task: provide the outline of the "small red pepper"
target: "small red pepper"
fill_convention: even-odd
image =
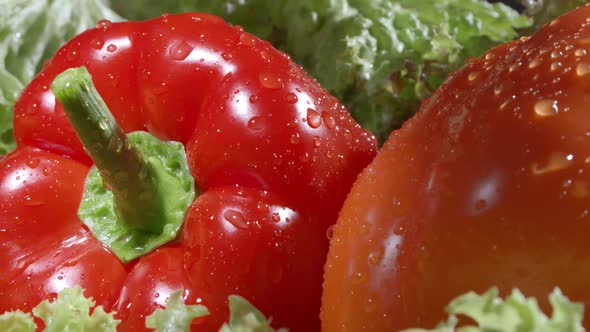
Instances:
[[[212,314],[194,322],[200,331],[215,330],[227,317],[227,295],[240,294],[273,319],[273,325],[300,331],[318,330],[323,263],[329,246],[325,231],[334,223],[345,196],[359,173],[377,153],[376,139],[353,120],[344,107],[286,55],[265,42],[211,15],[193,13],[163,16],[144,22],[113,23],[104,21],[65,44],[23,92],[15,107],[14,127],[18,148],[0,161],[0,312],[18,309],[29,312],[39,301],[52,298],[63,288],[79,285],[108,311],[117,310],[121,330],[145,330],[144,317],[165,304],[169,294],[182,288],[185,304],[204,303]],[[50,87],[57,75],[67,69],[85,65],[107,107],[124,132],[146,131],[160,139],[180,142],[186,151],[188,165],[200,194],[189,207],[176,239],[137,259],[118,259],[111,246],[99,241],[77,215],[89,169],[95,162],[108,189],[115,193],[115,204],[123,217],[138,211],[138,223],[129,227],[151,235],[162,231],[162,226],[141,224],[154,208],[113,180],[131,172],[123,161],[107,161],[128,142],[123,138],[104,137],[112,151],[98,158],[104,146],[84,137],[88,132],[73,125],[70,119],[91,106],[84,102],[73,106],[59,102]],[[91,196],[87,191],[82,205],[93,208]],[[98,125],[115,130],[98,118]]]

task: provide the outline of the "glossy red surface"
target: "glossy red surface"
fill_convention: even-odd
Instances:
[[[361,175],[345,204],[334,232],[326,268],[322,313],[323,331],[394,331],[411,327],[431,328],[446,316],[444,308],[451,299],[470,290],[482,292],[496,285],[504,296],[515,286],[529,296],[534,296],[548,309],[547,296],[557,286],[572,299],[590,305],[590,290],[586,277],[590,271],[590,158],[590,113],[588,109],[590,82],[590,7],[584,7],[556,20],[535,35],[496,48],[458,70],[422,107],[417,116],[393,133],[376,159]]]
[[[321,269],[327,251],[326,228],[335,221],[339,209],[356,175],[376,155],[376,140],[353,120],[344,108],[286,55],[272,48],[270,44],[225,23],[219,18],[203,14],[168,15],[145,22],[112,23],[101,20],[96,28],[79,35],[62,47],[37,77],[26,87],[16,105],[14,121],[18,149],[0,161],[0,202],[0,226],[3,249],[1,260],[12,263],[0,273],[0,311],[29,308],[40,299],[50,297],[68,284],[56,284],[54,273],[72,255],[93,255],[97,257],[72,261],[74,269],[63,270],[63,279],[78,282],[77,276],[85,276],[86,293],[108,310],[134,302],[122,315],[140,315],[159,306],[149,294],[168,294],[170,285],[153,281],[154,273],[174,281],[174,288],[197,282],[186,301],[202,299],[212,312],[226,314],[226,296],[237,291],[252,295],[255,304],[267,310],[276,325],[298,324],[297,329],[304,331],[318,329]],[[175,257],[168,248],[157,251],[131,266],[124,266],[88,234],[77,218],[76,211],[88,166],[92,164],[49,87],[54,77],[65,69],[85,65],[97,88],[124,131],[147,130],[162,139],[179,141],[186,145],[189,164],[197,185],[205,192],[190,211],[190,233],[182,236],[183,257]],[[244,190],[276,207],[279,211],[295,211],[292,227],[268,221],[268,213],[249,212],[254,201],[246,199],[244,208],[236,204],[236,190]],[[235,206],[258,230],[223,228],[222,216],[217,215],[214,223],[207,216],[198,213],[200,205]],[[18,195],[13,192],[17,169],[38,174],[44,168],[39,166],[28,171],[29,155],[38,155],[42,165],[55,160],[54,171],[40,181],[18,182]],[[154,262],[169,262],[173,266],[193,264],[201,259],[203,268],[187,270],[184,276],[176,268],[157,270]],[[219,236],[226,235],[233,240],[217,243],[215,238],[195,235],[209,228]],[[301,309],[307,315],[296,321],[286,313],[283,305]],[[35,200],[44,200],[42,207],[24,208],[27,203],[24,195],[34,193]],[[30,264],[43,265],[40,271],[26,280],[22,271]],[[204,245],[241,248],[240,252],[205,250]],[[260,262],[274,262],[271,270],[247,270]],[[140,281],[154,288],[134,294]],[[211,277],[217,268],[236,276]],[[25,288],[36,289],[34,296],[19,291]],[[216,314],[208,318],[215,322],[227,319]],[[77,240],[65,247],[64,240],[72,238]],[[207,200],[212,195],[218,195],[213,204]]]

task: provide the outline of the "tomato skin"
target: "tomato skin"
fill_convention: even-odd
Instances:
[[[390,331],[413,327],[431,328],[446,316],[444,308],[451,299],[470,290],[482,292],[496,285],[504,296],[515,287],[538,299],[542,307],[548,309],[547,296],[556,285],[573,300],[590,305],[590,288],[585,277],[590,273],[590,253],[587,240],[590,236],[589,210],[590,202],[588,156],[590,148],[590,114],[587,110],[587,92],[590,88],[590,79],[584,70],[589,62],[588,49],[590,7],[586,6],[564,16],[534,35],[493,49],[456,72],[423,106],[417,115],[391,136],[372,164],[361,174],[345,203],[333,235],[326,268],[321,318],[323,331]]]
[[[253,254],[222,258],[214,250],[204,257],[202,266],[232,275],[210,279],[209,270],[194,271],[187,268],[198,240],[193,226],[190,235],[180,235],[183,256],[176,259],[167,247],[160,256],[147,256],[127,265],[120,264],[101,244],[92,240],[76,216],[84,176],[57,176],[50,179],[74,184],[76,195],[70,193],[70,189],[48,183],[34,184],[26,189],[59,196],[44,212],[43,228],[70,225],[69,235],[84,236],[81,246],[72,245],[71,250],[76,253],[83,249],[107,257],[88,260],[100,260],[113,265],[104,270],[113,272],[112,284],[107,288],[99,283],[88,285],[87,295],[98,298],[104,295],[105,310],[119,309],[126,322],[121,327],[122,331],[138,329],[147,310],[153,308],[153,299],[148,295],[168,284],[156,282],[155,276],[159,273],[154,262],[167,260],[176,267],[180,262],[186,271],[171,274],[169,287],[187,287],[188,302],[198,298],[207,299],[212,314],[205,319],[198,329],[217,330],[216,323],[227,320],[226,298],[229,294],[247,295],[279,326],[286,326],[295,331],[320,328],[317,316],[320,301],[322,268],[327,251],[326,229],[334,222],[349,188],[359,172],[375,156],[377,148],[374,136],[363,130],[340,104],[287,57],[267,43],[209,14],[188,13],[179,15],[166,15],[146,22],[100,23],[98,27],[84,32],[67,43],[25,89],[15,105],[14,125],[18,150],[39,149],[49,158],[63,158],[64,171],[71,167],[87,170],[92,163],[64,113],[49,87],[55,76],[69,68],[86,66],[98,91],[124,131],[147,130],[160,139],[179,141],[185,145],[189,165],[197,186],[204,192],[205,202],[209,191],[227,190],[228,194],[221,195],[217,208],[233,203],[236,195],[226,187],[239,185],[256,195],[268,190],[269,201],[296,212],[296,222],[285,230],[280,224],[267,224],[261,234],[235,237],[235,243],[216,243],[214,238],[206,240],[212,246],[233,245]],[[238,271],[222,264],[226,260],[239,264],[253,265],[266,260],[275,264],[274,269],[304,273],[304,277],[286,276],[268,288],[258,289],[272,274]],[[6,247],[21,238],[28,244],[37,241],[36,233],[14,228],[6,232]],[[50,232],[38,236],[56,244],[43,252],[61,251],[61,238]],[[29,302],[52,297],[57,289],[38,292]],[[270,238],[276,243],[294,246],[298,251],[287,251],[267,245]],[[292,313],[278,304],[288,300],[302,309]],[[63,224],[48,218],[57,214],[54,209],[67,215]],[[141,293],[128,290],[139,288],[142,281],[154,287]],[[48,261],[47,272],[61,264],[59,257]],[[0,187],[0,200],[10,201],[10,192]],[[25,209],[15,208],[14,217],[29,217]],[[245,209],[244,213],[264,221],[269,218]],[[15,276],[19,271],[12,266],[6,275]],[[268,237],[275,232],[285,235],[285,239]],[[36,275],[40,282],[52,274]],[[230,230],[216,227],[221,236]],[[7,166],[9,160],[0,160],[0,168]],[[191,224],[202,224],[191,216]],[[25,284],[25,280],[15,279],[14,283]],[[274,294],[285,294],[286,298],[277,298]],[[252,201],[244,202],[250,210]]]

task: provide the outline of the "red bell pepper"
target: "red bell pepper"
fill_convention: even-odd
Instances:
[[[117,310],[121,330],[145,330],[144,317],[163,305],[172,291],[183,290],[185,304],[205,304],[212,314],[194,322],[203,331],[215,329],[227,318],[227,295],[238,294],[251,301],[277,325],[297,331],[318,330],[322,271],[328,244],[325,231],[333,222],[354,179],[376,154],[376,139],[353,120],[344,107],[286,55],[260,39],[211,15],[190,13],[163,17],[143,22],[112,23],[104,21],[65,44],[23,92],[15,107],[15,132],[18,148],[0,161],[0,312],[17,309],[28,311],[42,300],[54,298],[58,291],[78,284],[106,310]],[[95,234],[88,220],[101,220],[102,206],[95,202],[88,183],[81,203],[89,168],[94,164],[114,198],[117,216],[135,223],[128,227],[142,234],[163,232],[158,216],[152,226],[146,216],[158,208],[142,195],[138,164],[124,158],[135,158],[124,135],[117,136],[117,128],[100,117],[94,119],[99,128],[111,130],[97,134],[76,122],[87,121],[86,110],[103,107],[90,82],[82,84],[86,97],[57,97],[50,87],[56,76],[69,68],[85,66],[110,112],[125,133],[144,130],[162,140],[181,142],[189,168],[200,195],[188,206],[180,232],[171,235],[174,240],[141,257],[118,258],[112,245]],[[168,157],[156,150],[156,159]]]

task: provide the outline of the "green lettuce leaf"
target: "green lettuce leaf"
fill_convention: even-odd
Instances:
[[[41,68],[45,60],[51,57],[62,44],[80,32],[94,26],[100,19],[105,18],[114,21],[119,21],[123,19],[109,8],[104,0],[0,0],[0,156],[14,149],[14,141],[12,133],[12,111],[14,103],[23,88]]]
[[[182,298],[182,291],[176,291],[170,295],[165,309],[157,309],[150,315],[146,319],[146,327],[155,329],[155,332],[183,332],[190,331],[190,327],[191,321],[195,318],[207,315],[209,313],[206,307],[199,305],[185,305]]]
[[[116,328],[120,321],[114,318],[115,312],[106,313],[101,306],[96,306],[92,298],[87,298],[83,295],[83,291],[79,286],[64,289],[59,292],[55,301],[43,301],[33,309],[33,314],[43,320],[46,326],[44,332],[82,332],[86,331],[101,332],[116,332]],[[179,332],[190,331],[191,323],[194,318],[205,316],[209,313],[206,307],[201,305],[184,305],[182,297],[182,289],[171,294],[167,301],[166,307],[157,309],[150,315],[146,317],[146,327],[152,329],[156,332]],[[249,302],[245,299],[237,295],[229,295],[229,302],[230,315],[228,323],[223,324],[220,328],[219,332],[287,332],[286,328],[275,330],[270,326],[271,320],[267,318]],[[0,332],[35,332],[36,325],[31,314],[19,311],[13,311],[0,314]]]
[[[520,291],[515,290],[504,300],[498,297],[498,291],[495,287],[481,295],[471,292],[458,297],[449,304],[447,311],[450,316],[448,320],[441,323],[435,328],[430,330],[424,329],[407,329],[401,332],[531,332],[581,332],[585,331],[582,325],[583,315],[583,305],[579,303],[573,303],[561,293],[560,289],[555,289],[549,297],[553,312],[550,318],[540,309],[535,298],[526,298]],[[475,321],[476,325],[465,325],[457,327],[459,321],[458,315],[465,316]]]
[[[112,313],[106,313],[101,306],[95,306],[95,302],[90,298],[84,297],[82,289],[78,286],[67,288],[58,293],[57,299],[53,302],[45,301],[41,302],[38,306],[33,309],[33,314],[43,320],[46,326],[44,332],[79,331],[116,331],[116,325],[120,322],[114,318]]]
[[[6,332],[35,332],[36,325],[33,318],[30,314],[19,311],[11,311],[0,315],[0,330]]]
[[[362,125],[376,133],[382,141],[418,108],[419,102],[426,97],[454,70],[461,66],[468,57],[479,55],[492,46],[517,37],[516,29],[530,26],[531,20],[502,4],[492,4],[482,0],[288,0],[284,1],[266,0],[232,0],[220,1],[198,0],[145,1],[133,0],[112,4],[125,16],[138,19],[156,16],[165,11],[172,13],[190,10],[204,11],[219,15],[264,39],[270,40],[274,45],[287,52],[326,88],[346,104],[353,115]]]
[[[229,322],[225,324],[220,328],[220,332],[286,332],[289,330],[283,328],[276,330],[271,327],[271,320],[266,318],[263,314],[244,298],[236,295],[229,295],[230,317]]]

